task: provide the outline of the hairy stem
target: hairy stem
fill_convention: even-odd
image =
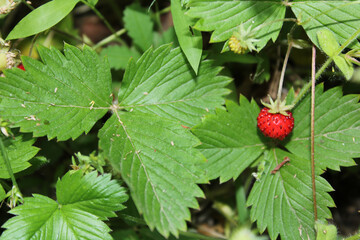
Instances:
[[[35,8],[29,4],[26,0],[21,0],[21,2],[25,4],[29,9],[34,10]]]
[[[123,45],[127,46],[127,44],[121,39],[117,36],[116,36],[116,32],[115,30],[107,20],[94,6],[90,4],[86,1],[85,0],[81,0],[81,2],[88,6],[104,23],[108,29],[112,32],[113,35],[115,35],[117,40],[119,40]]]
[[[7,170],[10,177],[12,181],[13,186],[16,186],[19,191],[20,191],[18,186],[13,172],[11,166],[7,153],[7,152],[4,145],[2,138],[0,136],[0,148],[3,159]]]
[[[320,76],[326,69],[330,64],[333,61],[333,57],[339,55],[343,49],[344,49],[352,42],[357,38],[360,33],[360,29],[359,29],[352,35],[351,35],[349,39],[337,49],[333,56],[328,58],[327,60],[316,73],[315,78],[316,81]],[[311,86],[312,82],[310,81],[303,87],[298,95],[291,104],[296,105],[304,96],[307,93]]]
[[[316,80],[315,73],[315,67],[316,53],[316,49],[314,45],[313,44],[312,51],[312,65],[311,76],[312,74],[311,81],[312,85],[311,94],[311,166],[312,186],[313,197],[314,217],[314,218],[316,222],[318,218],[317,213],[316,190],[315,177],[315,160],[314,156],[315,152],[314,138],[314,134],[315,124],[314,126],[315,118],[315,84]]]
[[[284,61],[281,73],[278,89],[277,97],[278,103],[281,101],[281,96],[283,85],[285,74],[287,64],[292,47],[293,42],[289,42],[287,50]]]

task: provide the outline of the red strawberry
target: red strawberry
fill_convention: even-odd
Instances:
[[[261,132],[266,136],[275,139],[283,140],[288,134],[290,134],[294,126],[294,117],[293,119],[292,114],[290,111],[286,111],[287,116],[284,115],[280,113],[271,113],[269,112],[269,108],[266,107],[262,109],[257,118],[257,125]]]
[[[22,63],[20,63],[17,67],[22,70],[25,71],[25,69]]]

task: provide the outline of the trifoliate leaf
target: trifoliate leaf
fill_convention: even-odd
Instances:
[[[350,95],[342,96],[341,88],[333,88],[323,93],[323,84],[316,87],[315,118],[315,165],[324,170],[327,168],[338,170],[340,166],[351,166],[355,164],[353,158],[360,157],[360,120],[359,115],[360,111],[359,96],[355,95]],[[286,148],[293,153],[310,161],[311,154],[310,149],[310,96],[307,96],[299,105],[294,108],[293,112],[293,116],[295,120],[295,124],[291,140],[286,144]]]
[[[10,137],[5,138],[1,134],[0,137],[4,144],[11,167],[13,173],[16,173],[28,168],[30,165],[28,161],[34,157],[38,153],[39,149],[33,146],[32,146],[35,141],[30,134],[20,135],[16,134],[14,138]],[[4,161],[2,154],[0,152],[0,178],[10,178],[10,174],[9,174]]]
[[[146,8],[142,8],[140,5],[135,3],[127,7],[124,12],[124,16],[123,20],[125,25],[126,30],[127,30],[129,35],[133,40],[136,45],[143,51],[145,51],[151,46],[153,37],[153,23],[149,12]]]
[[[227,111],[220,109],[217,110],[216,115],[209,115],[204,119],[203,123],[197,126],[193,130],[194,134],[201,140],[202,144],[198,147],[208,161],[203,167],[207,172],[209,178],[214,179],[220,176],[220,182],[224,182],[232,178],[236,179],[244,169],[248,167],[254,160],[258,158],[265,148],[256,126],[257,125],[256,118],[260,111],[258,106],[255,101],[249,102],[244,96],[240,96],[240,106],[229,100],[226,104]]]
[[[114,45],[116,46],[111,46],[107,47],[102,50],[100,55],[103,56],[107,56],[109,63],[110,67],[117,70],[121,69],[125,69],[128,62],[130,58],[132,58],[136,61],[140,56],[140,55],[135,49],[126,47],[127,46],[122,46]]]
[[[250,214],[252,221],[257,221],[258,229],[262,232],[267,228],[269,235],[271,239],[276,239],[280,233],[281,239],[291,240],[294,239],[315,239],[314,225],[315,225],[313,205],[311,177],[310,161],[284,151],[279,149],[271,149],[265,156],[266,161],[264,173],[261,176],[255,183],[248,198],[248,205],[252,205]],[[322,178],[317,175],[316,180],[317,210],[319,219],[329,218],[331,214],[328,207],[335,206],[330,196],[327,192],[332,191],[331,186]],[[283,161],[285,157],[289,158],[290,162],[282,166],[274,175],[270,173]]]
[[[320,47],[317,37],[317,32],[323,29],[327,29],[335,34],[335,39],[341,44],[348,40],[352,34],[353,34],[359,29],[360,23],[359,13],[360,11],[360,5],[358,1],[350,1],[346,0],[336,1],[326,1],[310,0],[308,1],[296,0],[291,3],[291,8],[300,22],[309,37],[314,44]],[[355,39],[350,47],[360,46],[360,45]]]
[[[96,171],[82,177],[80,170],[72,175],[68,173],[57,184],[57,192],[58,202],[44,196],[36,194],[31,197],[24,199],[24,204],[11,210],[10,213],[17,215],[6,222],[2,227],[7,229],[2,235],[2,239],[37,239],[41,240],[56,239],[80,239],[97,240],[112,239],[109,233],[110,229],[105,223],[99,220],[111,215],[114,216],[113,212],[122,209],[121,203],[127,199],[124,189],[115,181],[110,179],[109,175],[96,176]],[[74,186],[77,186],[80,192],[76,192]],[[100,198],[105,202],[104,207],[101,203]],[[92,211],[91,207],[95,207]]]
[[[169,45],[164,45],[154,50],[150,49],[136,62],[131,60],[127,67],[119,94],[119,101],[120,109],[125,109],[129,111],[137,111],[154,114],[163,117],[177,120],[186,126],[191,127],[200,122],[200,118],[204,115],[213,112],[214,107],[220,107],[224,102],[223,96],[230,92],[224,87],[230,82],[230,78],[216,75],[221,71],[221,68],[212,65],[212,61],[202,61],[199,70],[198,76],[194,75],[189,64],[179,48],[171,50]]]
[[[191,134],[189,128],[200,122],[203,115],[214,111],[215,107],[220,107],[224,102],[223,96],[229,92],[225,87],[231,79],[224,77],[216,76],[221,69],[213,66],[211,61],[202,61],[197,76],[192,72],[191,67],[179,48],[171,49],[169,44],[154,50],[150,49],[136,62],[131,59],[126,69],[119,93],[119,104],[113,107],[113,115],[106,123],[99,133],[100,145],[110,160],[114,170],[119,171],[130,188],[132,196],[139,212],[143,214],[146,221],[150,228],[156,228],[162,235],[167,236],[171,233],[177,237],[179,230],[186,230],[186,220],[190,220],[189,207],[198,208],[196,197],[200,197],[204,194],[196,184],[206,182],[203,171],[199,165],[205,161],[204,156],[193,146],[200,145],[199,140]]]
[[[168,236],[170,232],[176,236],[178,235],[178,230],[186,230],[185,220],[190,220],[190,212],[188,207],[199,208],[195,197],[203,197],[203,193],[195,183],[205,183],[204,172],[197,166],[205,160],[204,156],[193,147],[199,144],[199,140],[192,135],[188,129],[183,128],[179,122],[160,117],[149,113],[116,111],[99,132],[100,146],[108,156],[114,169],[120,171],[131,191],[132,197],[140,213],[144,214],[144,218],[151,229],[155,227],[163,236]]]
[[[228,40],[242,23],[247,30],[251,25],[255,38],[259,40],[256,44],[258,51],[262,49],[271,38],[274,42],[279,34],[283,22],[278,20],[284,19],[286,7],[281,0],[276,0],[264,1],[260,0],[244,1],[212,0],[191,0],[189,4],[190,8],[187,15],[199,19],[193,28],[203,31],[213,31],[210,42],[220,42]]]
[[[198,72],[198,68],[200,63],[202,52],[202,44],[203,46],[202,36],[201,32],[195,29],[192,29],[192,21],[189,16],[185,14],[186,9],[181,6],[180,0],[171,0],[171,11],[174,24],[175,31],[181,48],[187,58],[196,75]]]
[[[5,78],[0,78],[0,98],[2,98],[0,105],[0,114],[3,118],[14,122],[15,126],[19,126],[23,132],[33,132],[35,136],[42,136],[47,135],[49,139],[56,137],[60,140],[65,140],[69,138],[76,138],[85,131],[87,133],[91,129],[95,122],[101,118],[108,110],[111,105],[111,77],[109,68],[107,63],[100,59],[95,52],[86,46],[82,51],[69,45],[65,45],[64,51],[65,55],[61,54],[59,50],[40,47],[38,50],[43,63],[26,57],[23,60],[26,71],[18,69],[12,69],[5,72]]]

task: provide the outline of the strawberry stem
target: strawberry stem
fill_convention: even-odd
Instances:
[[[311,166],[312,186],[313,198],[314,218],[316,222],[318,218],[317,213],[316,190],[315,177],[315,160],[314,156],[315,150],[314,140],[314,136],[315,124],[314,126],[315,120],[315,86],[316,78],[315,74],[316,70],[315,67],[316,53],[316,49],[314,45],[313,44],[312,51],[312,64],[311,81],[312,85],[311,92]]]
[[[5,146],[1,137],[0,138],[0,149],[2,156],[3,159],[5,164],[6,169],[9,175],[13,185],[14,186],[18,189],[19,189],[18,185],[11,166],[10,161],[8,157],[7,152]]]
[[[287,64],[292,47],[293,43],[290,41],[288,46],[284,61],[281,73],[278,89],[277,98],[278,101],[276,102],[280,103],[281,101],[281,96],[283,85],[285,74]]]

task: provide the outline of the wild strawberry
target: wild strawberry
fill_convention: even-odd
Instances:
[[[18,68],[24,71],[25,71],[25,69],[22,63],[21,63],[16,67]]]
[[[262,103],[266,106],[260,111],[260,112],[257,118],[257,125],[261,132],[266,136],[275,139],[283,140],[285,137],[291,133],[294,126],[294,119],[291,112],[289,110],[293,106],[285,106],[285,102],[278,102],[278,100],[274,101],[270,98],[271,104]]]

